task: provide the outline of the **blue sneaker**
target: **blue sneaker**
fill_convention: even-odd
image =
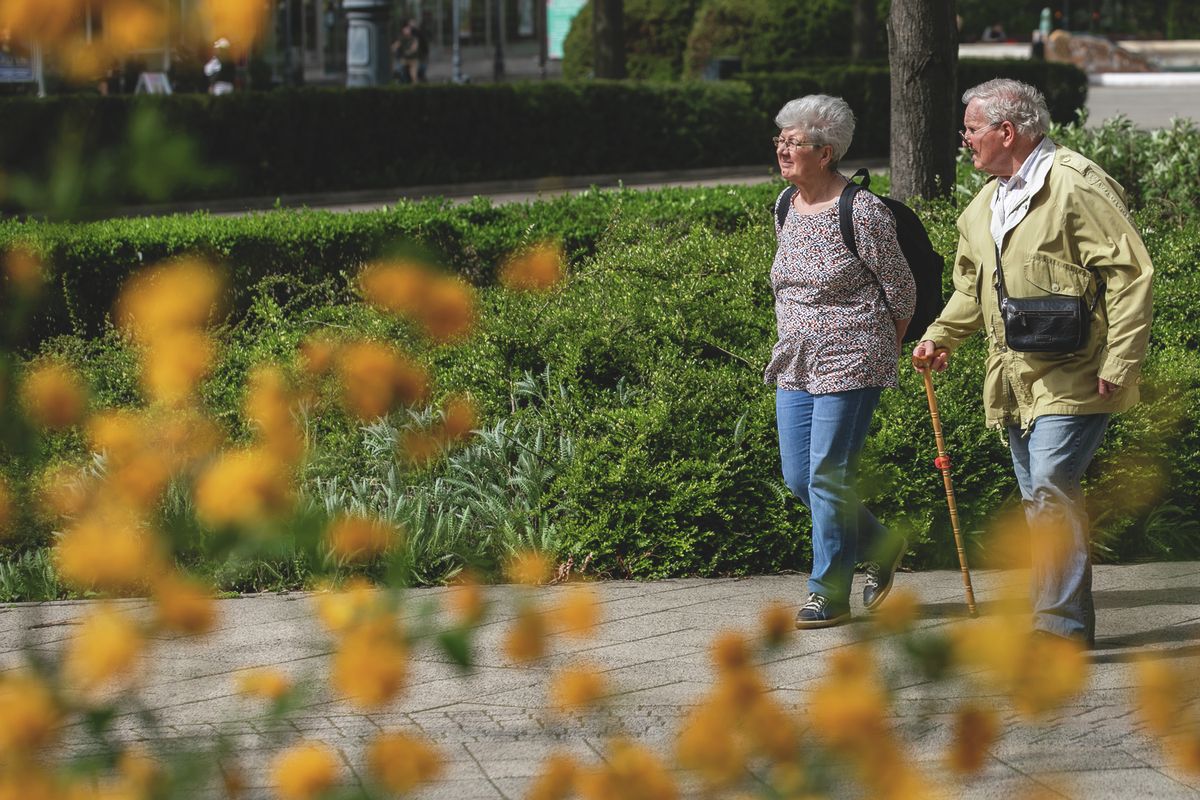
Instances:
[[[907,539],[903,537],[898,537],[891,550],[885,553],[881,561],[865,562],[864,567],[866,579],[863,591],[863,604],[868,611],[872,611],[878,608],[889,593],[893,585],[895,574],[907,548]]]
[[[849,620],[851,616],[848,605],[839,607],[831,606],[828,598],[811,592],[806,603],[801,607],[796,619],[796,629],[813,629],[837,626]]]

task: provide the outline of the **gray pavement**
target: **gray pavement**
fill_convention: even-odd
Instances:
[[[507,663],[499,645],[523,591],[552,604],[564,588],[490,587],[493,613],[476,634],[474,670],[465,675],[428,647],[414,650],[406,694],[384,712],[363,713],[330,696],[325,686],[332,644],[314,620],[311,594],[268,595],[219,601],[223,621],[214,633],[197,640],[161,639],[142,679],[144,703],[159,720],[158,736],[185,742],[210,739],[218,730],[230,734],[248,771],[251,796],[268,796],[266,764],[273,744],[314,737],[338,749],[345,761],[348,782],[363,771],[365,743],[382,729],[417,732],[436,742],[448,764],[443,780],[415,797],[521,798],[548,753],[565,750],[590,763],[601,760],[606,738],[622,733],[669,755],[681,719],[714,684],[707,645],[720,630],[755,631],[761,610],[778,598],[794,609],[803,592],[804,575],[734,579],[601,582],[593,585],[602,602],[603,622],[589,640],[557,640],[551,657],[526,668]],[[1046,797],[1103,798],[1180,798],[1200,796],[1200,775],[1178,772],[1141,728],[1132,709],[1133,659],[1145,655],[1162,658],[1196,676],[1200,661],[1200,562],[1097,567],[1095,574],[1099,627],[1087,688],[1064,707],[1036,725],[1021,720],[999,693],[977,691],[967,680],[932,683],[904,670],[895,644],[879,643],[875,648],[894,685],[890,722],[920,768],[941,783],[946,797],[974,798]],[[872,634],[856,606],[856,622],[840,628],[798,633],[766,658],[763,668],[771,695],[804,719],[804,706],[825,673],[828,656]],[[5,668],[20,661],[23,645],[47,655],[60,649],[88,602],[0,606],[0,650]],[[967,697],[997,709],[1003,729],[978,778],[965,782],[950,779],[941,764],[952,734],[952,712]],[[313,695],[286,723],[264,721],[250,702],[236,695],[233,682],[240,670],[273,666],[313,685]],[[580,657],[599,665],[613,691],[603,710],[568,718],[548,706],[546,682],[551,672]],[[958,572],[901,573],[897,585],[918,594],[921,628],[941,632],[981,623],[966,618]],[[976,593],[986,620],[1004,590],[1024,587],[1025,572],[981,571],[975,574]],[[156,735],[132,712],[115,721],[118,739],[137,741]],[[445,589],[412,590],[405,609],[436,603]],[[682,797],[699,796],[694,784],[681,774]],[[125,606],[145,613],[145,601],[129,600]]]

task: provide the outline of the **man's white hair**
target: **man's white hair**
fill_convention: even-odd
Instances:
[[[1046,134],[1050,125],[1050,115],[1044,95],[1035,87],[1013,79],[997,78],[968,89],[962,96],[963,103],[968,104],[973,100],[981,101],[983,114],[988,124],[996,124],[1006,120],[1012,122],[1020,135],[1031,138],[1038,138]]]

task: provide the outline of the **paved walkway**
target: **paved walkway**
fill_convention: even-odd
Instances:
[[[311,596],[300,593],[221,600],[222,624],[203,640],[160,640],[142,693],[149,710],[160,718],[162,736],[207,739],[219,730],[230,734],[250,769],[252,796],[266,796],[264,763],[272,744],[311,736],[338,748],[353,776],[363,767],[363,743],[383,729],[417,730],[438,744],[449,763],[443,782],[417,796],[460,800],[521,797],[546,754],[563,749],[592,762],[600,759],[606,737],[619,732],[668,752],[681,718],[713,683],[707,648],[715,633],[727,629],[754,630],[760,611],[777,598],[795,605],[803,590],[803,575],[728,579],[598,583],[604,619],[593,639],[574,642],[535,667],[513,668],[500,653],[499,643],[512,617],[517,586],[489,588],[494,612],[475,640],[476,667],[467,677],[428,648],[415,650],[407,693],[389,711],[366,715],[330,698],[324,689],[331,644],[314,620]],[[1200,778],[1172,770],[1158,747],[1141,733],[1131,708],[1132,658],[1151,653],[1200,676],[1200,562],[1097,567],[1095,577],[1099,627],[1087,690],[1041,725],[1020,722],[998,695],[981,698],[1002,711],[1003,731],[977,781],[948,784],[948,796],[970,798],[1051,797],[1104,798],[1179,798],[1200,796]],[[940,764],[951,736],[951,713],[970,692],[962,681],[935,683],[906,677],[893,645],[876,648],[896,681],[891,720],[927,774],[945,777]],[[873,627],[859,621],[841,628],[797,633],[764,664],[770,691],[789,708],[801,707],[824,674],[827,656],[869,634]],[[0,607],[0,650],[8,667],[19,659],[22,643],[48,653],[63,645],[86,602]],[[313,683],[313,696],[286,724],[256,719],[254,707],[234,693],[233,678],[241,669],[270,665]],[[600,665],[615,693],[604,711],[565,719],[548,709],[546,677],[576,655]],[[921,626],[932,630],[979,624],[966,618],[958,572],[934,571],[900,575],[897,585],[914,590],[920,598]],[[1003,589],[1024,585],[1024,572],[977,572],[975,589],[985,618]],[[150,735],[143,722],[131,713],[116,721],[120,737],[136,740]],[[436,602],[444,588],[411,591],[409,609]],[[562,587],[533,590],[538,598],[553,602]]]

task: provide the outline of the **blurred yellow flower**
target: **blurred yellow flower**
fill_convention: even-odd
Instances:
[[[564,273],[565,256],[561,245],[553,242],[543,242],[511,257],[502,267],[499,273],[499,279],[502,285],[512,290],[542,292],[549,290],[560,282]]]
[[[1152,735],[1159,738],[1165,738],[1179,731],[1183,717],[1184,682],[1183,677],[1166,659],[1145,656],[1135,661],[1135,686],[1134,705],[1143,724]]]
[[[527,550],[515,554],[506,564],[505,572],[511,582],[528,585],[538,585],[547,581],[551,574],[553,564],[549,556],[542,552]]]
[[[340,694],[354,705],[364,709],[376,709],[393,701],[404,688],[408,672],[408,650],[399,633],[390,620],[381,619],[357,625],[344,634],[334,655],[331,673],[331,683]]]
[[[314,800],[333,787],[339,776],[339,761],[334,751],[322,742],[304,741],[280,753],[272,762],[271,777],[278,797],[282,800]]]
[[[384,553],[402,542],[402,532],[390,523],[375,517],[368,517],[348,514],[335,518],[326,533],[326,541],[332,553],[340,559],[347,561],[368,561]]]
[[[685,719],[675,741],[676,758],[680,766],[698,773],[707,786],[717,788],[729,786],[740,779],[745,772],[748,754],[744,740],[737,734],[736,721],[719,706],[711,705],[702,705],[694,709]]]
[[[431,743],[421,738],[400,732],[381,733],[368,746],[366,756],[368,769],[372,775],[387,791],[397,794],[406,794],[422,784],[437,780],[444,770],[443,759],[438,749]]]
[[[579,795],[585,800],[673,800],[679,796],[674,779],[657,756],[644,746],[619,738],[608,745],[608,763],[592,769],[581,771],[577,778],[576,784]]]
[[[425,302],[420,312],[420,318],[429,337],[439,343],[451,343],[462,339],[469,335],[476,319],[475,300],[475,291],[469,284],[458,278],[445,276],[435,279],[430,285]]]
[[[449,589],[444,596],[444,602],[447,609],[453,617],[456,624],[462,626],[469,626],[477,624],[482,618],[486,609],[485,600],[482,589],[477,580],[472,574],[464,573],[459,578]]]
[[[710,655],[714,665],[720,674],[744,670],[750,667],[751,663],[749,643],[744,635],[735,631],[726,630],[720,632],[714,637],[710,646]]]
[[[244,408],[245,417],[258,428],[260,438],[265,448],[284,461],[295,461],[302,453],[304,444],[299,427],[293,415],[294,397],[281,370],[275,367],[260,366],[254,369],[249,376]]]
[[[264,35],[271,7],[268,3],[251,0],[203,0],[202,14],[208,26],[209,38],[223,37],[230,42],[230,54],[235,58],[239,58],[246,54],[257,40]]]
[[[823,680],[812,693],[807,709],[808,718],[815,732],[835,746],[864,745],[882,737],[886,729],[885,714],[889,705],[887,695],[876,674],[869,650],[865,646],[857,645],[836,650],[829,658],[829,667]]]
[[[20,768],[0,771],[0,800],[63,800],[63,791],[58,777],[50,772],[45,765],[39,764],[21,765]]]
[[[577,638],[586,638],[592,636],[601,619],[601,613],[599,599],[595,591],[588,587],[576,585],[566,589],[558,605],[553,609],[552,614],[559,630],[565,635]]]
[[[527,604],[519,608],[518,615],[505,635],[502,644],[504,651],[511,661],[520,664],[531,662],[543,657],[545,653],[547,632],[545,615],[537,608]]]
[[[362,341],[346,345],[342,350],[338,365],[344,404],[349,412],[364,420],[372,420],[385,415],[400,405],[414,406],[425,402],[429,392],[429,378],[425,369],[400,353],[396,348],[376,342]]]
[[[198,635],[210,632],[216,623],[217,613],[211,590],[194,580],[185,578],[176,574],[169,574],[156,580],[153,591],[159,624],[169,630],[186,635]]]
[[[44,268],[40,257],[30,248],[23,246],[15,246],[4,253],[2,264],[4,277],[13,290],[14,294],[28,296],[33,295],[40,291],[45,280]]]
[[[197,480],[194,493],[197,517],[209,526],[257,523],[283,514],[290,510],[294,499],[289,468],[273,454],[260,448],[226,452],[202,473]]]
[[[1200,732],[1194,728],[1182,734],[1167,739],[1164,745],[1164,750],[1179,769],[1193,776],[1200,775]]]
[[[309,336],[297,346],[301,367],[310,378],[320,378],[327,374],[331,371],[338,356],[339,344],[323,333],[317,333]]]
[[[968,703],[956,711],[953,733],[948,758],[951,769],[961,775],[973,775],[983,767],[988,751],[996,740],[1000,728],[995,712],[990,709]]]
[[[179,405],[192,396],[200,380],[208,373],[215,356],[215,348],[209,336],[203,332],[184,330],[160,334],[151,346],[145,348],[141,357],[142,362],[141,383],[148,397],[153,401],[170,406]]]
[[[27,374],[21,388],[21,403],[24,413],[31,422],[44,429],[61,430],[74,425],[82,419],[87,403],[87,393],[82,380],[76,371],[64,364],[51,361],[38,365]]]
[[[90,493],[87,480],[81,475],[80,468],[69,464],[60,464],[49,468],[39,476],[36,491],[40,513],[53,522],[75,517],[83,512],[90,498]],[[0,531],[4,527],[0,523]]]
[[[17,38],[41,42],[50,48],[67,35],[77,26],[83,11],[82,0],[0,0],[0,28],[6,28]]]
[[[915,593],[909,589],[897,589],[890,593],[887,600],[871,617],[873,624],[882,632],[888,634],[900,634],[909,631],[917,619],[919,611],[919,601]]]
[[[443,409],[442,436],[448,442],[458,442],[469,438],[479,423],[478,410],[476,405],[472,399],[466,396],[453,396],[446,399]]]
[[[763,611],[760,616],[763,637],[768,645],[773,647],[781,645],[789,639],[794,632],[795,628],[793,612],[786,604],[776,601],[769,604]]]
[[[379,310],[416,319],[426,305],[429,292],[434,280],[431,270],[422,264],[409,261],[377,262],[368,265],[359,273],[359,285],[367,302]]]
[[[760,695],[758,699],[750,705],[745,714],[744,725],[750,740],[756,749],[777,763],[786,763],[795,759],[800,743],[800,729],[796,720],[768,695]]]
[[[102,29],[102,38],[109,55],[116,57],[154,46],[162,42],[167,33],[167,22],[163,14],[161,5],[148,3],[143,0],[108,0],[104,13],[105,24]]]
[[[425,466],[440,457],[443,453],[443,441],[442,437],[430,431],[409,429],[402,433],[399,449],[407,462],[417,467]]]
[[[245,671],[236,676],[237,689],[240,693],[249,697],[272,701],[276,701],[283,697],[291,691],[292,685],[290,678],[279,670],[268,668],[258,668]]]
[[[317,608],[318,617],[328,631],[335,634],[343,633],[356,625],[376,619],[388,612],[385,595],[364,578],[353,578],[341,591],[325,590],[318,593],[314,598]]]
[[[94,689],[112,683],[119,683],[133,675],[144,647],[143,635],[133,621],[111,604],[100,604],[84,618],[67,647],[63,663],[63,672],[68,682],[84,689]]]
[[[35,676],[19,672],[11,672],[0,676],[0,764],[14,758],[23,759],[51,745],[57,740],[62,714],[48,686]]]
[[[220,312],[224,289],[224,280],[210,264],[194,259],[181,259],[141,271],[127,280],[115,305],[115,318],[120,328],[142,344],[151,344],[162,337],[202,329]]]
[[[159,567],[161,559],[153,533],[143,527],[141,520],[126,508],[112,503],[104,503],[72,524],[57,540],[53,549],[55,565],[63,580],[79,590],[98,590],[117,593],[128,592],[143,586]]]
[[[595,705],[607,694],[607,682],[605,678],[593,664],[581,663],[565,668],[551,678],[549,693],[551,705],[556,709],[563,712],[571,712],[585,709]]]
[[[554,753],[545,759],[540,771],[526,791],[525,800],[567,800],[574,792],[575,781],[580,769],[578,762],[570,755],[563,753]]]
[[[131,800],[151,797],[164,777],[163,767],[144,749],[136,745],[123,751],[117,761],[117,772],[125,786],[130,790]]]

